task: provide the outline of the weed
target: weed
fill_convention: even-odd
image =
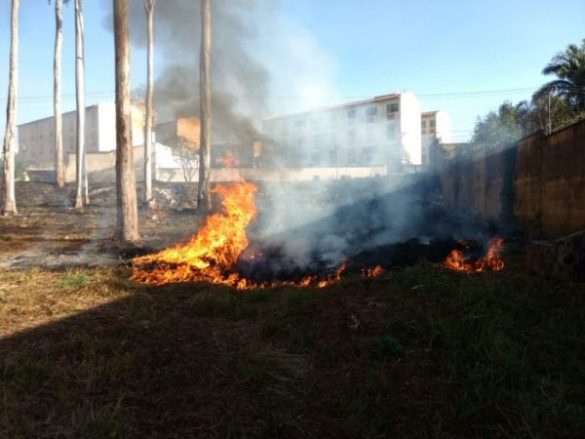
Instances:
[[[67,289],[71,289],[79,287],[87,284],[91,281],[91,277],[85,274],[72,270],[67,270],[63,276],[59,279],[57,283],[59,287]]]

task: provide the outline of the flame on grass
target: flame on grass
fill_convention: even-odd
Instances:
[[[371,278],[378,277],[382,274],[383,274],[384,270],[381,265],[376,265],[375,267],[367,268],[362,269],[362,276],[367,278]]]
[[[449,269],[456,271],[471,272],[500,271],[504,269],[504,263],[500,256],[500,254],[503,249],[504,244],[502,238],[496,237],[490,240],[489,247],[485,257],[478,259],[466,259],[463,251],[459,250],[454,250],[449,254],[444,262],[444,266]],[[465,242],[461,243],[465,246]]]
[[[260,283],[241,277],[234,269],[240,255],[247,247],[249,242],[246,233],[246,228],[256,217],[256,208],[254,196],[258,189],[253,183],[241,182],[230,185],[219,185],[212,191],[220,196],[223,210],[207,217],[204,224],[189,242],[166,249],[158,253],[135,258],[133,262],[132,279],[141,283],[159,285],[171,283],[201,281],[231,286],[240,289],[260,288],[287,285],[294,285],[304,287],[313,286],[321,288],[338,281],[346,265],[345,261],[332,273],[323,278],[318,276],[308,276],[298,281],[280,281]]]

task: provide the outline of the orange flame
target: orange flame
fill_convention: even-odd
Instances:
[[[374,266],[376,267],[366,268],[362,269],[362,276],[367,278],[371,278],[380,276],[383,272],[384,271],[382,267],[379,265]]]
[[[346,264],[345,260],[332,274],[323,279],[316,276],[308,276],[297,282],[285,281],[258,283],[242,277],[233,270],[241,253],[248,247],[246,228],[256,216],[256,208],[254,195],[258,189],[254,184],[243,182],[230,185],[218,185],[212,192],[219,194],[222,204],[221,212],[208,216],[203,225],[189,242],[172,247],[155,254],[134,258],[131,278],[138,282],[157,285],[172,283],[202,281],[231,286],[239,289],[262,288],[288,285],[324,287],[339,280]]]
[[[237,163],[236,157],[235,157],[233,153],[229,152],[226,152],[221,158],[217,159],[217,162],[224,166],[226,168],[232,168],[236,167]]]
[[[444,266],[449,269],[456,271],[472,272],[495,271],[501,271],[504,267],[504,263],[500,256],[500,254],[503,249],[503,239],[496,237],[490,240],[490,245],[485,257],[477,260],[466,260],[462,251],[458,250],[454,250],[449,254],[444,262]]]

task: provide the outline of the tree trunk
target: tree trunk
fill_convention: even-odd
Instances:
[[[55,134],[55,183],[58,188],[63,188],[65,179],[64,172],[63,140],[62,133],[61,87],[61,63],[62,41],[62,8],[63,0],[55,0],[55,36],[53,72],[54,76],[54,100]]]
[[[84,153],[83,158],[83,184],[84,204],[89,207],[90,201],[89,197],[88,178],[88,172],[87,157],[87,153]]]
[[[83,9],[82,0],[75,0],[75,27],[76,41],[75,45],[76,49],[76,93],[77,115],[77,131],[76,154],[76,190],[75,209],[79,211],[83,211],[84,199],[84,191],[83,193],[84,181],[85,141],[85,100],[84,67],[84,46]]]
[[[211,200],[209,191],[209,187],[211,162],[210,154],[211,132],[211,88],[210,69],[211,47],[211,9],[210,0],[201,0],[201,15],[202,33],[200,59],[200,100],[201,118],[200,141],[200,161],[198,193],[198,208],[202,210],[209,210],[211,206]]]
[[[2,211],[3,215],[16,215],[17,211],[15,195],[15,162],[14,139],[17,105],[18,71],[18,20],[19,0],[12,0],[11,7],[11,38],[9,68],[9,82],[7,102],[6,128],[3,149],[3,154],[4,158],[3,162],[4,196],[4,203]]]
[[[154,201],[152,191],[152,136],[153,114],[153,39],[153,17],[156,0],[144,0],[145,9],[147,20],[147,76],[146,105],[146,112],[144,136],[144,169],[145,201],[149,207],[154,207]]]
[[[116,234],[117,239],[127,242],[139,240],[136,189],[132,142],[131,137],[130,69],[129,37],[128,20],[128,0],[113,0],[114,20],[116,99],[116,137],[117,141],[116,156],[117,219]]]

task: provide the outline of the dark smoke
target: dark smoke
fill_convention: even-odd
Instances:
[[[255,54],[252,46],[257,35],[258,15],[269,14],[276,2],[265,0],[213,0],[212,5],[212,125],[213,143],[236,142],[243,145],[251,145],[252,141],[258,138],[256,123],[261,120],[266,110],[268,94],[269,76],[261,61]],[[173,120],[178,117],[199,116],[199,54],[201,37],[200,2],[196,0],[158,0],[155,7],[154,21],[155,45],[155,82],[154,101],[159,123]],[[131,42],[135,48],[146,48],[146,26],[143,0],[130,0],[129,9]],[[107,17],[107,26],[111,28],[111,17]]]

